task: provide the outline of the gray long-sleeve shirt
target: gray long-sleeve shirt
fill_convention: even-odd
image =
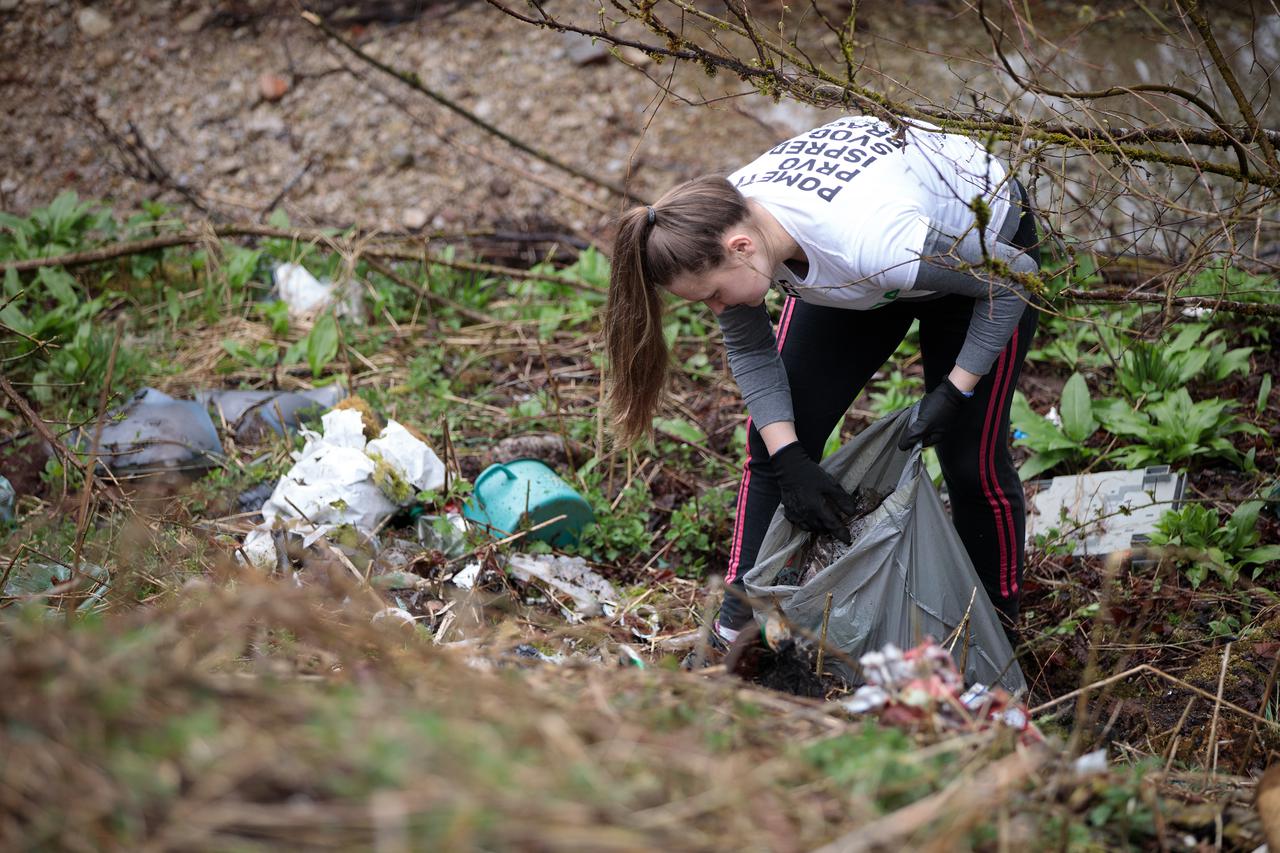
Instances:
[[[967,336],[956,362],[961,369],[984,376],[1012,336],[1028,300],[1025,290],[1015,279],[962,269],[966,265],[981,265],[985,256],[975,228],[963,234],[953,234],[930,223],[913,289],[941,294],[958,294],[975,299]],[[794,421],[789,386],[767,310],[763,305],[729,307],[718,316],[732,372],[757,429],[776,421]],[[1022,206],[1011,203],[996,241],[987,240],[986,256],[1002,261],[1014,272],[1025,273],[1036,270],[1035,260],[1009,243],[1017,229]]]

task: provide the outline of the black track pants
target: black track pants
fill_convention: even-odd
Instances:
[[[789,380],[798,438],[810,458],[819,459],[826,438],[865,385],[896,349],[915,318],[921,320],[919,333],[926,388],[932,390],[951,372],[966,335],[974,302],[971,298],[951,295],[929,300],[901,300],[879,309],[860,311],[814,306],[788,298],[777,329],[780,351]],[[991,600],[1011,624],[1017,618],[1024,568],[1025,498],[1010,452],[1009,404],[1037,325],[1039,311],[1028,306],[1013,336],[937,447],[950,498],[954,523]],[[726,580],[730,585],[719,617],[723,626],[738,629],[750,619],[751,609],[744,596],[743,577],[755,563],[760,545],[781,497],[764,442],[754,426],[749,426],[747,457],[737,499],[735,525]],[[1034,245],[1035,233],[1030,215],[1025,215],[1015,242],[1025,248]]]

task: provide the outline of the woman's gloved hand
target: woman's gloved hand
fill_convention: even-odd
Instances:
[[[947,377],[936,388],[926,394],[915,406],[915,419],[903,434],[898,443],[899,450],[908,450],[918,443],[925,447],[932,446],[940,441],[949,425],[954,422],[969,396],[960,391]]]
[[[852,543],[847,521],[856,510],[855,499],[842,488],[837,481],[808,456],[797,441],[782,448],[771,456],[771,462],[779,481],[785,518],[804,530],[832,535],[846,544]]]

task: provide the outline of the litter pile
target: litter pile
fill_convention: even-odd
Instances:
[[[949,652],[931,639],[904,652],[891,644],[861,656],[859,663],[865,683],[840,704],[850,714],[876,713],[881,722],[910,730],[951,731],[981,731],[996,725],[1014,729],[1024,742],[1040,742],[1044,737],[1030,721],[1026,708],[1014,700],[1005,689],[975,683],[966,690],[963,677]]]

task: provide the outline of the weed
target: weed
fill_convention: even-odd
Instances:
[[[1042,472],[1060,465],[1082,466],[1099,457],[1100,451],[1088,445],[1088,441],[1097,431],[1100,425],[1094,413],[1094,405],[1083,377],[1077,373],[1072,375],[1064,386],[1060,402],[1061,426],[1057,425],[1032,410],[1024,395],[1016,391],[1011,406],[1011,424],[1023,434],[1016,442],[1032,450],[1034,454],[1019,467],[1019,478],[1026,480]]]
[[[730,531],[731,510],[735,494],[729,489],[712,488],[681,504],[672,514],[665,539],[672,543],[670,560],[677,575],[700,580],[705,574],[710,556],[726,546]]]
[[[1179,388],[1142,410],[1135,410],[1127,403],[1117,400],[1106,400],[1095,409],[1110,432],[1133,439],[1138,443],[1116,450],[1113,457],[1129,468],[1140,468],[1156,462],[1170,464],[1201,458],[1222,458],[1247,470],[1252,467],[1253,451],[1243,456],[1229,436],[1237,434],[1265,435],[1261,428],[1235,418],[1232,414],[1234,403],[1216,398],[1193,402],[1185,388]]]
[[[1229,587],[1234,585],[1241,571],[1250,566],[1256,566],[1252,577],[1257,578],[1269,564],[1280,560],[1280,545],[1258,546],[1260,535],[1257,528],[1258,515],[1263,505],[1263,501],[1249,501],[1239,505],[1223,525],[1215,508],[1198,502],[1164,514],[1157,524],[1157,531],[1150,536],[1151,545],[1163,548],[1167,556],[1180,566],[1194,587],[1199,587],[1212,571]]]

